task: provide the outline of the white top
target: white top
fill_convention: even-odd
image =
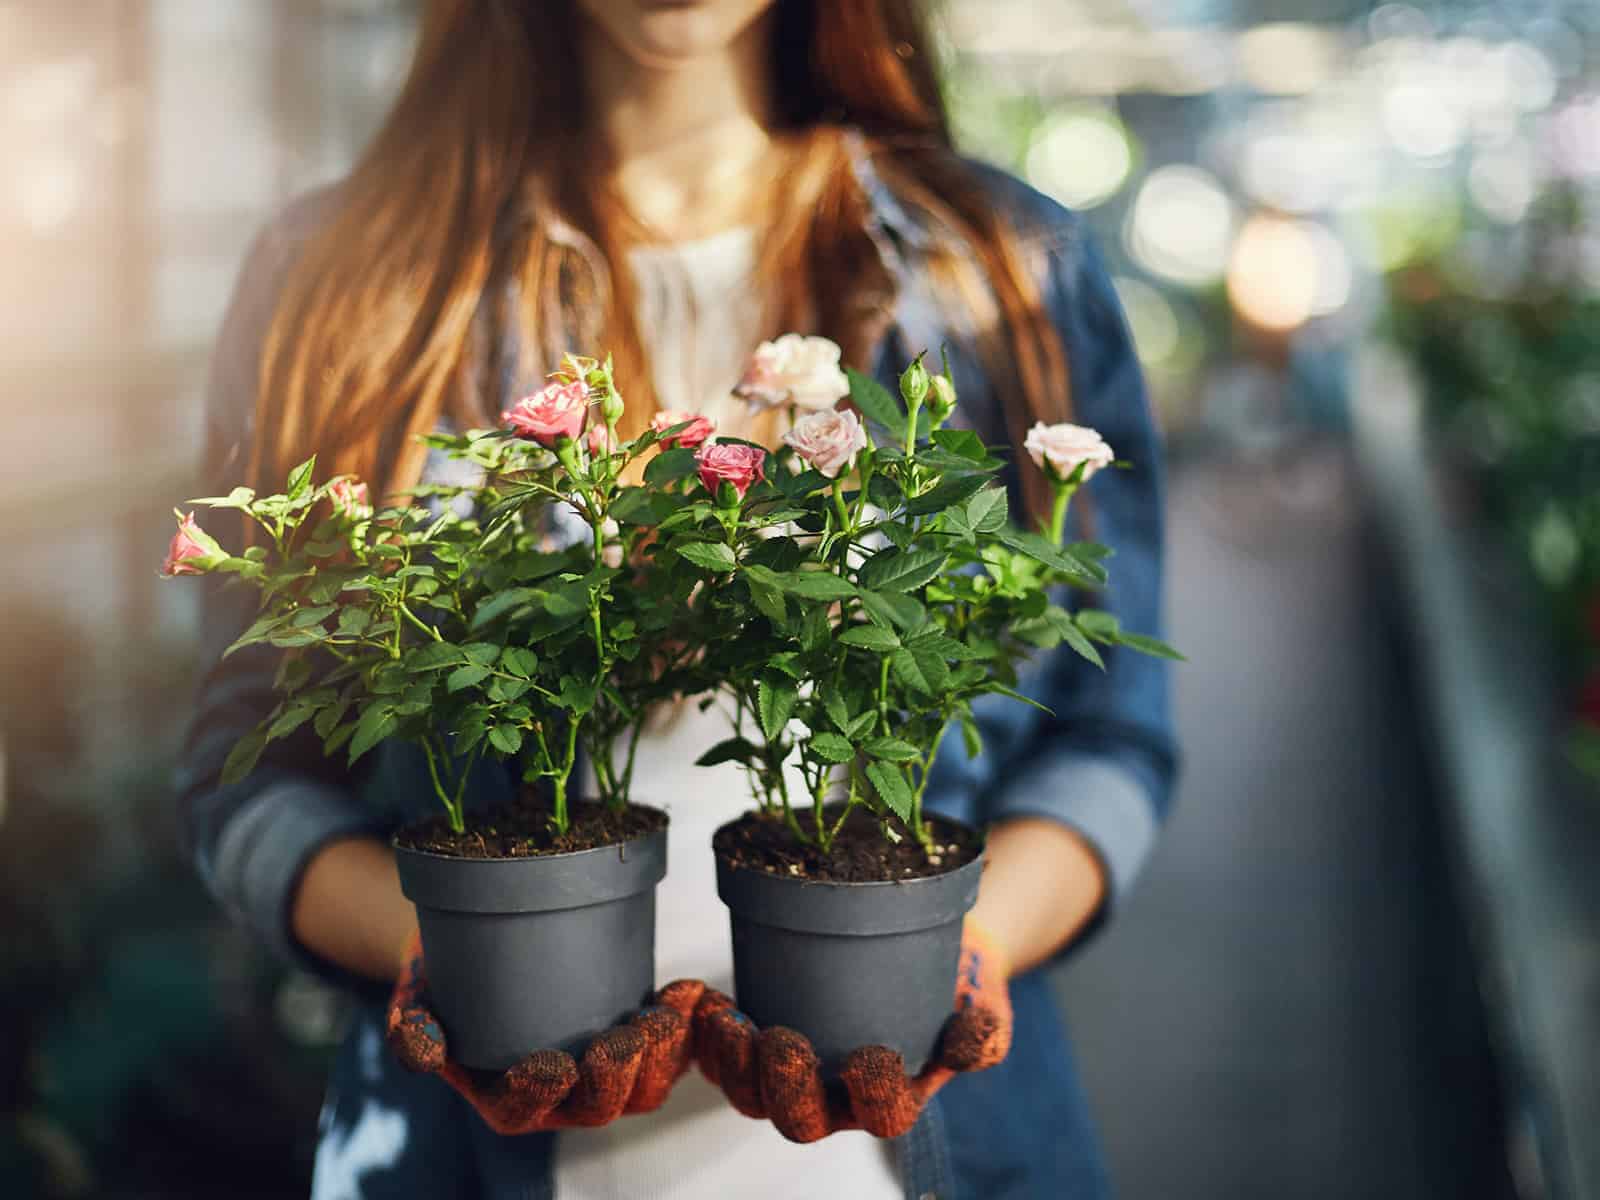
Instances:
[[[656,1113],[625,1116],[603,1129],[564,1131],[556,1141],[556,1200],[699,1200],[760,1195],[765,1200],[896,1200],[904,1194],[889,1145],[856,1130],[804,1146],[789,1142],[768,1122],[743,1117],[693,1068]],[[658,717],[639,739],[632,799],[669,811],[668,873],[657,891],[656,971],[659,983],[693,977],[733,994],[729,916],[716,894],[711,837],[717,827],[753,806],[753,799],[738,763],[701,769],[693,761],[730,731],[720,704],[702,713],[694,703]],[[631,262],[639,287],[638,318],[661,406],[710,415],[722,433],[740,437],[745,429],[743,405],[730,394],[760,336],[761,313],[752,299],[753,236],[743,228],[693,242],[634,250]]]

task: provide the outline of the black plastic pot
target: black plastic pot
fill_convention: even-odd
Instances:
[[[718,857],[718,893],[731,912],[736,1003],[761,1028],[777,1025],[795,1029],[810,1039],[827,1074],[835,1074],[852,1048],[874,1043],[900,1052],[910,1073],[918,1072],[935,1051],[940,1030],[952,1013],[963,918],[976,899],[983,857],[943,875],[897,882],[844,883],[816,882],[733,866]]]
[[[538,1049],[557,1048],[578,1055],[595,1035],[641,1007],[654,987],[655,887],[666,872],[666,829],[629,842],[559,855],[497,859],[465,859],[395,846],[402,891],[417,907],[431,1000],[445,1030],[451,1058],[467,1067],[504,1070]]]

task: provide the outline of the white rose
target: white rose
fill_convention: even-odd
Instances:
[[[1114,453],[1098,432],[1091,428],[1065,423],[1049,425],[1039,422],[1030,429],[1024,443],[1026,451],[1037,465],[1063,479],[1070,477],[1079,464],[1083,464],[1082,480],[1086,481],[1096,472],[1114,461]]]
[[[849,392],[848,380],[840,365],[841,347],[827,338],[788,333],[771,342],[763,342],[754,353],[734,393],[757,409],[789,405],[812,410],[830,409]]]
[[[866,435],[859,419],[853,411],[830,409],[811,413],[800,419],[784,436],[784,442],[795,450],[798,457],[827,477],[833,479],[850,466],[856,456],[867,444]]]

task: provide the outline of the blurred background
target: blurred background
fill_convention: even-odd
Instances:
[[[1085,213],[1109,256],[1170,441],[1170,638],[1192,658],[1175,676],[1186,772],[1175,817],[1141,889],[1111,930],[1061,969],[1059,985],[1122,1196],[1131,1198],[1600,1197],[1600,7],[1591,0],[1427,0],[948,0],[938,10],[962,144]],[[0,300],[0,443],[11,448],[0,497],[0,1195],[129,1197],[304,1194],[324,1071],[339,1032],[339,998],[274,964],[222,919],[177,854],[166,778],[189,704],[194,593],[156,578],[174,500],[194,493],[204,363],[248,238],[290,195],[345,171],[400,82],[414,33],[414,0],[0,0]]]

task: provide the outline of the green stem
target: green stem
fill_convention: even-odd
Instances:
[[[931,774],[931,767],[950,724],[948,715],[941,724],[928,752],[920,764],[920,778],[913,796],[912,811],[912,832],[925,849],[929,846],[931,839],[923,818],[923,799]]]
[[[403,598],[397,602],[400,613],[420,630],[436,641],[443,641],[442,636],[437,629],[423,622],[411,611]]]
[[[578,728],[578,721],[575,715],[568,722],[567,739],[562,762],[554,781],[555,791],[552,824],[559,834],[565,834],[570,826],[567,798],[568,786],[575,759]]]
[[[425,755],[432,783],[437,796],[446,810],[452,831],[459,834],[464,832],[464,821],[460,810],[453,800],[451,795],[442,783],[431,735],[425,735],[421,742]]]
[[[1048,532],[1053,544],[1060,545],[1063,537],[1065,518],[1071,498],[1076,489],[1075,485],[1065,484],[1056,484],[1054,494]]]

